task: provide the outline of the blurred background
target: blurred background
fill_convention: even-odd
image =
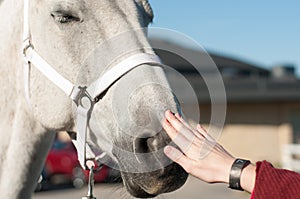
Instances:
[[[300,171],[300,79],[300,28],[299,24],[300,14],[300,1],[295,0],[279,1],[264,0],[240,1],[236,0],[222,1],[212,0],[208,1],[200,0],[178,1],[170,0],[150,0],[155,16],[154,20],[150,27],[166,28],[182,33],[201,45],[208,53],[216,65],[224,82],[227,99],[227,108],[225,124],[221,135],[218,141],[235,156],[249,159],[253,162],[266,159],[276,166]],[[61,133],[49,154],[43,173],[44,179],[37,188],[38,192],[34,194],[34,199],[51,198],[79,198],[85,194],[86,190],[81,188],[86,186],[87,174],[79,168],[74,148],[68,144],[70,140]],[[205,127],[209,126],[211,114],[211,103],[207,85],[193,66],[186,60],[178,55],[158,49],[156,49],[164,63],[174,68],[188,80],[197,96],[197,104],[186,95],[186,100],[182,103],[183,111],[191,114],[197,107],[200,111],[200,121]],[[249,198],[249,194],[228,190],[225,185],[209,185],[190,177],[184,187],[177,191],[158,198],[215,198]],[[120,180],[119,173],[105,166],[98,175],[95,194],[99,198],[130,198],[123,189]],[[170,35],[162,34],[157,34],[149,39],[153,46],[158,46],[162,49],[175,49],[188,54],[190,59],[197,63],[197,67],[208,67],[200,58],[203,53],[186,42]],[[170,77],[171,86],[180,87],[180,83]],[[58,165],[63,163],[66,169],[62,171],[51,165]],[[73,188],[67,190],[60,188]]]
[[[205,1],[201,0],[179,1],[163,0],[165,1],[150,0],[155,16],[152,27],[168,28],[182,33],[199,43],[209,54],[217,66],[224,82],[227,98],[227,113],[224,129],[219,141],[236,156],[250,158],[253,162],[265,159],[271,162],[275,165],[296,170],[300,170],[298,162],[290,162],[297,157],[297,145],[290,145],[300,143],[300,47],[300,28],[299,24],[300,14],[297,10],[300,8],[300,2],[295,0],[281,1],[263,1],[255,0],[246,2],[234,0],[224,1]],[[211,106],[209,94],[204,82],[192,65],[184,61],[178,56],[164,52],[158,52],[162,57],[163,61],[174,68],[186,77],[191,84],[198,97],[200,112],[200,122],[204,124],[210,124]],[[198,63],[198,67],[205,67],[205,63],[201,63],[201,52],[196,50],[183,40],[167,35],[155,35],[152,39],[152,44],[163,46],[168,49],[180,49],[190,55]],[[195,110],[196,104],[184,103],[184,109]],[[172,84],[176,86],[176,80]]]
[[[278,1],[267,0],[263,1],[256,0],[250,1],[245,1],[231,0],[227,1],[207,0],[189,0],[188,2],[182,1],[166,0],[162,1],[156,0],[150,0],[155,16],[152,27],[158,27],[169,28],[184,33],[202,45],[207,50],[225,55],[234,58],[238,58],[258,65],[269,69],[277,65],[292,65],[296,67],[297,74],[299,75],[300,55],[300,39],[299,41],[300,29],[299,22],[300,14],[298,10],[300,6],[300,2],[296,0]]]

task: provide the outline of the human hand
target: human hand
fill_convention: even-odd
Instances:
[[[163,127],[166,131],[169,136],[173,141],[181,150],[181,151],[171,146],[166,146],[164,150],[165,153],[170,159],[179,164],[189,173],[202,180],[206,182],[211,183],[221,182],[228,183],[229,179],[230,170],[235,158],[230,154],[219,144],[212,138],[208,135],[205,129],[198,124],[197,129],[193,129],[177,112],[174,116],[170,111],[166,111],[165,115],[166,117],[163,123]],[[205,157],[201,157],[201,150],[205,147],[211,150]]]

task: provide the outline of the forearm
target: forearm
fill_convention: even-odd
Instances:
[[[255,183],[256,175],[256,166],[252,164],[251,164],[244,168],[241,174],[240,183],[242,188],[246,191],[250,193],[253,191]]]

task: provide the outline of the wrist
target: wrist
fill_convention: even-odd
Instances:
[[[244,190],[250,193],[253,191],[255,183],[256,175],[256,166],[252,164],[249,165],[243,169],[240,180],[241,186]]]
[[[242,159],[235,159],[235,160],[232,165],[230,170],[229,181],[229,188],[237,190],[241,190],[242,191],[244,190],[241,184],[242,173],[244,172],[244,168],[245,169],[252,163],[248,160]]]
[[[221,165],[226,165],[225,169],[226,168],[225,170],[224,167],[225,166],[223,166],[221,171],[220,172],[220,177],[218,182],[222,182],[228,184],[229,184],[229,177],[228,177],[230,174],[230,172],[233,162],[234,164],[235,158],[230,158],[228,159]]]

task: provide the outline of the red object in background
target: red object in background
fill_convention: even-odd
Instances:
[[[88,179],[89,172],[82,169],[77,158],[77,153],[75,148],[72,142],[62,142],[56,139],[54,143],[48,154],[42,174],[44,179],[48,181],[53,184],[59,184],[68,183],[72,182],[75,187],[78,188],[82,187],[86,183]],[[94,177],[95,182],[102,182],[106,181],[109,176],[109,168],[105,164],[99,171],[95,172]]]

